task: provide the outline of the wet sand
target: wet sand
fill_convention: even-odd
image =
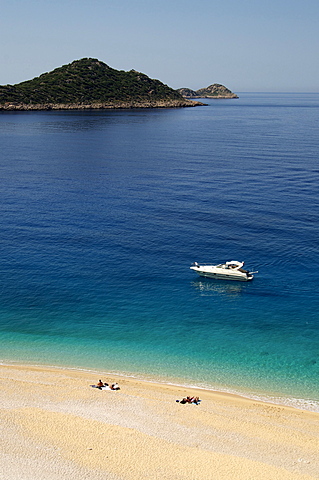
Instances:
[[[228,394],[145,382],[129,378],[92,372],[28,366],[0,366],[1,425],[0,478],[7,480],[59,480],[63,479],[94,480],[139,480],[143,479],[188,480],[302,480],[319,479],[319,414],[251,400]],[[103,391],[89,387],[100,379],[108,383],[119,382],[120,391]],[[201,396],[201,405],[177,403],[186,395]]]

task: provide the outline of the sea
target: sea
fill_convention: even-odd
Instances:
[[[92,381],[102,372],[169,384],[189,386],[231,393],[319,412],[319,93],[241,93],[238,99],[204,99],[207,105],[193,108],[66,111],[0,112],[0,183],[1,205],[0,238],[0,363],[7,365],[40,365],[92,371]],[[200,278],[189,268],[192,262],[218,264],[229,260],[245,261],[245,268],[258,272],[251,283]]]

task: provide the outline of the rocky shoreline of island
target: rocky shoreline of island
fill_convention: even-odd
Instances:
[[[43,103],[37,104],[29,103],[29,104],[17,102],[10,102],[0,105],[0,111],[39,111],[62,110],[95,110],[128,109],[133,109],[142,108],[146,109],[161,108],[182,108],[200,106],[206,105],[201,102],[184,99],[185,100],[169,100],[147,101],[110,102],[77,103]]]

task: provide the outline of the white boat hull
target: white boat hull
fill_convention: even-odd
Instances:
[[[240,281],[245,282],[250,281],[254,278],[251,273],[239,267],[230,267],[227,263],[225,264],[215,266],[213,265],[199,265],[195,263],[195,264],[189,268],[202,277],[225,280]]]

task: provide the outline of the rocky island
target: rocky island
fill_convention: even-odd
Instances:
[[[188,107],[204,104],[186,99],[179,93],[158,80],[152,79],[142,73],[132,70],[127,72],[114,69],[97,59],[83,58],[27,81],[14,85],[8,85],[0,86],[0,110],[16,110],[20,111],[29,110],[104,109],[127,108],[165,108]]]
[[[213,84],[209,86],[195,91],[188,88],[181,88],[176,91],[181,94],[185,99],[198,98],[213,98],[222,99],[237,98],[239,97],[230,90],[224,86],[220,84]]]

